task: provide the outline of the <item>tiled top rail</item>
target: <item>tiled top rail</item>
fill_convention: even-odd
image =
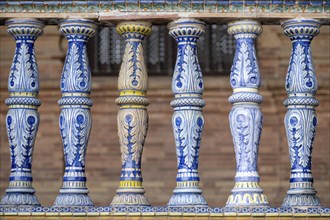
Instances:
[[[179,1],[171,0],[142,0],[98,1],[85,1],[0,1],[0,20],[2,24],[1,18],[22,17],[32,17],[44,19],[49,18],[65,18],[74,16],[93,19],[106,20],[115,20],[148,19],[162,23],[181,17],[200,18],[207,21],[214,22],[227,22],[225,18],[232,18],[238,17],[243,18],[258,18],[267,23],[272,23],[279,24],[279,19],[300,17],[321,19],[323,23],[329,23],[330,1],[292,1],[276,1],[272,0],[264,1],[259,0],[257,1],[250,0],[240,1],[235,0],[219,1],[201,1],[183,0]],[[220,20],[216,18],[224,18]]]
[[[171,207],[115,207],[107,206],[105,207],[51,207],[9,208],[0,208],[0,216],[22,216],[86,216],[90,217],[95,216],[178,216],[182,217],[189,216],[221,217],[238,216],[236,217],[256,216],[263,217],[261,216],[272,217],[300,217],[298,216],[330,218],[330,208],[310,208],[306,209],[292,208],[230,208],[227,207],[223,208],[212,208],[190,207],[179,208]]]

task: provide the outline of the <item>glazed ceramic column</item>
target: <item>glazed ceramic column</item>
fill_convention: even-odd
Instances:
[[[34,43],[38,36],[42,35],[44,26],[41,21],[34,19],[10,19],[5,22],[8,27],[8,33],[14,37],[16,41],[16,48],[8,80],[8,89],[10,96],[5,102],[9,107],[6,119],[7,131],[9,141],[11,158],[11,171],[9,181],[9,186],[6,190],[6,193],[0,204],[2,206],[38,206],[40,205],[36,196],[34,195],[35,191],[32,185],[32,175],[31,170],[33,149],[39,125],[39,114],[37,110],[41,103],[38,99],[39,86],[38,69],[35,56]]]
[[[58,103],[61,107],[61,112],[59,120],[59,124],[62,140],[64,152],[65,166],[63,181],[63,185],[55,201],[54,206],[89,206],[94,205],[88,195],[88,190],[86,186],[85,165],[85,156],[92,122],[90,110],[93,101],[89,98],[91,87],[91,71],[89,66],[86,48],[86,44],[89,38],[95,34],[96,25],[93,21],[82,19],[69,19],[63,20],[60,24],[60,32],[68,39],[68,48],[61,78],[60,89],[61,87],[62,97]]]
[[[197,42],[200,36],[204,34],[205,23],[201,21],[193,19],[181,19],[171,22],[168,26],[170,35],[178,42],[177,58],[172,83],[172,88],[175,98],[170,104],[174,109],[174,113],[172,119],[172,123],[176,146],[178,172],[176,179],[176,187],[170,200],[167,206],[208,206],[202,194],[199,184],[198,163],[199,151],[204,123],[202,109],[205,105],[202,95],[204,88],[203,78],[197,55]]]
[[[235,185],[227,201],[226,207],[240,207],[269,206],[262,189],[259,185],[258,164],[258,152],[259,144],[262,128],[262,113],[259,106],[263,99],[259,92],[260,80],[260,76],[257,58],[255,48],[255,40],[262,31],[262,28],[259,22],[251,20],[244,20],[235,22],[229,24],[228,33],[234,35],[236,42],[236,50],[230,77],[230,82],[233,89],[233,93],[229,98],[229,102],[233,105],[229,117],[230,125],[236,156],[236,168]]]
[[[282,22],[284,33],[289,36],[292,42],[292,50],[290,62],[286,79],[286,89],[288,97],[284,102],[284,105],[287,106],[288,110],[284,120],[286,129],[291,165],[290,187],[284,200],[282,206],[307,206],[321,206],[320,201],[316,195],[316,191],[313,187],[313,179],[311,169],[311,163],[312,149],[317,123],[317,118],[315,112],[315,108],[320,103],[314,97],[317,90],[317,81],[313,65],[310,45],[313,37],[319,33],[320,24],[318,21],[310,19],[293,19]]]
[[[151,30],[151,23],[142,21],[140,22],[123,22],[118,24],[116,30],[125,40],[125,51],[119,75],[118,82],[119,98],[115,101],[120,107],[117,117],[118,134],[120,142],[120,146],[122,158],[122,169],[120,179],[120,185],[116,195],[113,199],[111,205],[118,206],[132,206],[136,205],[141,206],[150,205],[144,195],[145,191],[142,184],[143,180],[141,170],[141,158],[148,126],[148,116],[146,106],[150,103],[146,96],[148,79],[144,59],[142,43],[146,35],[150,34]]]

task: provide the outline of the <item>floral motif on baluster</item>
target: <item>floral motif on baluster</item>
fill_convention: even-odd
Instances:
[[[239,108],[235,108],[230,114],[231,126],[231,131],[233,135],[233,139],[235,148],[237,165],[237,171],[255,171],[257,168],[257,161],[258,149],[262,128],[262,115],[260,110],[255,108],[245,108],[243,109]]]
[[[185,92],[189,91],[194,92],[198,91],[199,92],[203,92],[204,87],[203,82],[201,70],[198,61],[197,54],[196,45],[190,45],[189,43],[186,45],[178,46],[177,65],[176,63],[174,74],[174,82],[172,86],[173,91],[180,92]]]
[[[292,42],[292,49],[290,62],[286,79],[286,90],[289,97],[284,101],[284,105],[288,107],[288,110],[284,120],[289,148],[289,152],[291,165],[290,188],[282,204],[285,207],[302,207],[321,206],[320,199],[316,196],[316,192],[313,186],[313,179],[311,169],[312,161],[312,151],[317,123],[317,118],[315,112],[315,108],[320,102],[314,98],[317,88],[317,81],[312,61],[310,44],[312,40],[319,32],[320,24],[317,20],[309,19],[291,19],[283,22],[284,33],[289,36]]]
[[[85,153],[90,132],[91,123],[92,123],[89,110],[83,109],[62,109],[59,122],[60,130],[63,142],[65,156],[67,159],[66,161],[69,166],[76,165],[80,163],[84,166],[85,164]]]
[[[144,62],[144,57],[143,53],[142,42],[127,42],[125,48],[125,50],[123,60],[120,71],[122,74],[119,75],[119,77],[118,81],[123,82],[123,87],[126,88],[146,88],[147,86],[147,81],[145,77],[142,76],[146,75],[146,68]],[[131,79],[129,80],[123,80],[125,79]]]
[[[197,169],[198,167],[198,160],[199,150],[204,122],[203,116],[201,112],[195,111],[176,111],[173,116],[173,122],[175,131],[174,136],[175,134],[176,147],[177,155],[179,155],[178,160],[178,168]]]
[[[317,82],[312,62],[310,56],[311,58],[310,46],[307,50],[302,44],[296,44],[293,49],[289,68],[286,81],[286,89],[288,93],[300,92],[304,92],[315,93],[317,89]]]
[[[63,72],[61,78],[61,91],[90,91],[91,87],[91,76],[86,50],[86,45],[82,45],[75,43],[70,43],[66,58]]]
[[[8,111],[7,118],[7,130],[10,147],[12,155],[12,161],[13,165],[22,168],[22,167],[31,168],[32,156],[32,148],[34,144],[36,135],[38,130],[39,121],[39,117],[37,112],[33,110],[25,109],[12,109]]]
[[[120,111],[117,118],[119,127],[118,131],[118,135],[120,140],[121,145],[122,161],[124,164],[130,159],[135,162],[136,165],[139,165],[141,162],[141,157],[144,143],[147,132],[148,122],[148,116],[145,110],[137,109],[132,109],[124,111]]]
[[[35,58],[35,54],[33,45],[29,43],[19,43],[15,50],[15,54],[9,76],[9,91],[15,92],[16,91],[38,91],[39,87],[38,82],[38,71]]]
[[[232,66],[231,73],[230,78],[231,76],[231,85],[233,88],[246,87],[259,87],[260,85],[259,69],[254,49],[253,40],[248,41],[238,40],[237,45],[237,51],[234,58],[234,65]]]

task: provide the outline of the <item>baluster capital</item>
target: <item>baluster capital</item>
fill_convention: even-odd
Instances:
[[[284,30],[284,32],[293,42],[300,41],[310,41],[314,38],[313,37],[319,34],[320,28],[321,25],[319,21],[315,19],[307,19],[302,18],[298,19],[289,19],[282,22],[281,25]]]
[[[5,22],[6,26],[8,26],[7,32],[11,35],[14,36],[16,41],[23,41],[33,43],[37,38],[39,36],[43,34],[43,30],[44,26],[43,22],[37,19],[29,18],[12,18],[14,19],[10,19]]]
[[[71,18],[73,19],[68,19],[60,21],[60,33],[64,35],[68,40],[69,42],[72,41],[81,41],[86,42],[90,37],[94,36],[97,27],[97,23],[91,20],[85,19],[77,19]]]
[[[116,27],[116,29],[117,33],[123,36],[125,40],[127,40],[138,39],[143,40],[145,36],[149,35],[152,31],[151,25],[152,26],[151,22],[143,21],[123,21],[125,22],[120,22]]]
[[[232,35],[234,35],[235,39],[246,38],[250,38],[255,39],[256,37],[262,33],[262,27],[259,21],[251,20],[238,20],[240,21],[235,21],[228,24],[228,33]]]
[[[205,23],[202,21],[195,19],[190,19],[182,18],[169,23],[168,27],[170,31],[169,32],[170,35],[179,42],[183,41],[187,43],[191,42],[195,42],[196,43],[199,37],[203,35],[205,32]]]

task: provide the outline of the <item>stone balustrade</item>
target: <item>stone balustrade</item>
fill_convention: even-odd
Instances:
[[[283,104],[289,108],[284,120],[288,143],[291,166],[291,173],[289,189],[281,207],[272,209],[258,182],[262,182],[258,174],[258,155],[259,141],[262,134],[263,116],[260,108],[263,98],[259,93],[261,79],[254,41],[262,32],[262,23],[257,19],[239,19],[228,23],[228,32],[236,38],[236,51],[230,75],[230,83],[234,91],[228,101],[233,105],[229,116],[230,126],[236,157],[236,175],[233,189],[225,208],[210,208],[199,185],[198,161],[203,129],[205,123],[202,112],[205,102],[202,98],[204,87],[202,70],[198,62],[196,42],[204,32],[205,20],[194,18],[178,18],[168,24],[169,34],[177,41],[177,58],[173,75],[172,88],[174,99],[170,104],[174,110],[172,122],[177,158],[177,168],[176,187],[166,207],[151,207],[144,193],[141,165],[142,153],[148,127],[147,98],[148,76],[144,61],[143,41],[152,31],[152,20],[122,21],[117,24],[116,30],[125,40],[125,51],[118,79],[118,87],[119,97],[115,100],[119,107],[117,121],[122,163],[122,168],[118,190],[110,205],[106,207],[94,207],[86,186],[85,165],[86,150],[92,123],[90,108],[94,105],[90,97],[92,78],[85,44],[94,34],[98,24],[95,19],[77,18],[66,18],[59,22],[60,32],[68,41],[68,49],[59,86],[63,97],[57,102],[61,107],[61,113],[59,117],[59,127],[62,139],[65,167],[62,188],[52,207],[42,207],[35,195],[35,190],[32,185],[32,164],[33,148],[38,129],[39,117],[37,110],[41,103],[37,97],[39,90],[38,68],[34,50],[34,42],[43,33],[44,21],[31,17],[6,19],[8,33],[13,36],[16,42],[16,48],[8,80],[9,98],[5,101],[9,108],[6,121],[11,161],[11,171],[8,187],[0,203],[0,214],[8,216],[17,214],[54,216],[65,215],[74,215],[101,216],[105,215],[171,216],[188,216],[205,215],[210,217],[233,216],[268,216],[272,217],[302,215],[330,217],[330,208],[323,208],[314,188],[311,170],[313,142],[316,134],[317,119],[314,108],[320,103],[314,97],[317,90],[317,82],[312,61],[310,43],[319,32],[322,21],[306,17],[286,19],[281,22],[285,34],[292,40],[292,52],[289,64],[285,87],[288,97]]]

